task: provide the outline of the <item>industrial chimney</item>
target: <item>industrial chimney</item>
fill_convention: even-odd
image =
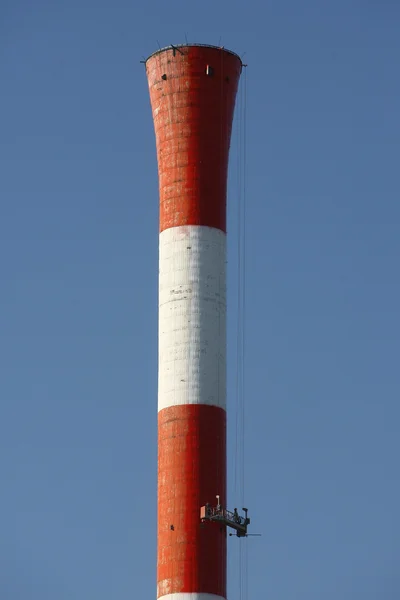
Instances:
[[[186,44],[162,48],[147,58],[146,67],[156,139],[160,198],[159,275],[158,463],[158,510],[157,597],[166,600],[218,600],[226,598],[226,559],[227,525],[244,531],[248,521],[225,510],[226,502],[226,204],[228,157],[235,101],[242,63],[237,55],[223,48],[199,44]],[[218,495],[218,506],[211,510],[208,503],[215,503]]]

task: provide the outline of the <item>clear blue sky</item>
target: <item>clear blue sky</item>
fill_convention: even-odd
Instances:
[[[393,600],[399,598],[400,517],[399,457],[400,453],[400,291],[399,120],[400,5],[394,1],[310,0],[168,2],[3,0],[0,7],[0,466],[1,484],[0,597],[15,600],[155,599],[158,188],[154,136],[142,58],[161,45],[189,40],[224,45],[245,55],[248,66],[247,304],[246,383],[246,500],[258,538],[248,539],[248,600]],[[230,230],[229,402],[234,406],[235,280],[235,185],[231,183]],[[236,538],[229,538],[231,573],[238,569]],[[229,600],[239,600],[236,577],[232,578]],[[235,502],[230,457],[230,498]],[[229,429],[232,450],[234,415],[232,410]]]

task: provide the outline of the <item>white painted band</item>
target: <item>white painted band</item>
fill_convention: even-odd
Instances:
[[[225,409],[226,405],[226,234],[219,229],[194,225],[169,228],[160,233],[159,260],[159,359],[158,410],[172,406],[187,404],[199,404],[214,405]]]
[[[180,593],[175,593],[162,596],[157,599],[159,600],[226,600],[221,596],[212,594],[195,592],[191,593],[184,592]]]

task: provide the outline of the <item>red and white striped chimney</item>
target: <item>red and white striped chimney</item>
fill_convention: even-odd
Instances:
[[[159,50],[147,59],[146,66],[156,138],[159,180],[160,208],[159,265],[159,369],[158,392],[158,536],[157,597],[166,600],[220,600],[226,598],[226,528],[217,523],[200,524],[200,506],[214,502],[218,493],[222,507],[226,505],[226,201],[228,157],[235,100],[242,64],[237,54],[212,46],[188,44]]]

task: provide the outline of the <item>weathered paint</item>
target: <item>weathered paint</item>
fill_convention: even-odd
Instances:
[[[226,529],[215,523],[200,524],[200,506],[215,499],[216,494],[220,494],[222,504],[226,498],[226,412],[217,406],[196,405],[173,406],[159,411],[158,419],[158,597],[175,592],[197,592],[212,593],[225,597],[226,589]]]
[[[228,156],[235,99],[241,68],[241,61],[237,56],[222,49],[200,46],[187,46],[175,51],[168,49],[149,58],[146,65],[156,138],[159,174],[160,210],[160,230],[179,225],[206,225],[226,231],[226,196]],[[212,77],[206,74],[207,64],[213,68]]]
[[[207,502],[214,502],[217,493],[223,505],[226,501],[226,290],[226,193],[228,156],[235,98],[242,65],[239,57],[221,48],[188,45],[160,50],[147,60],[146,65],[156,138],[159,178],[160,210],[159,346],[158,481],[158,543],[157,596],[170,600],[220,600],[226,598],[226,528],[215,523],[200,524],[199,508]]]
[[[226,234],[218,229],[199,226],[181,226],[164,230],[160,235],[159,278],[159,371],[158,406],[159,410],[168,406],[190,404],[208,404],[225,408],[226,392]]]

